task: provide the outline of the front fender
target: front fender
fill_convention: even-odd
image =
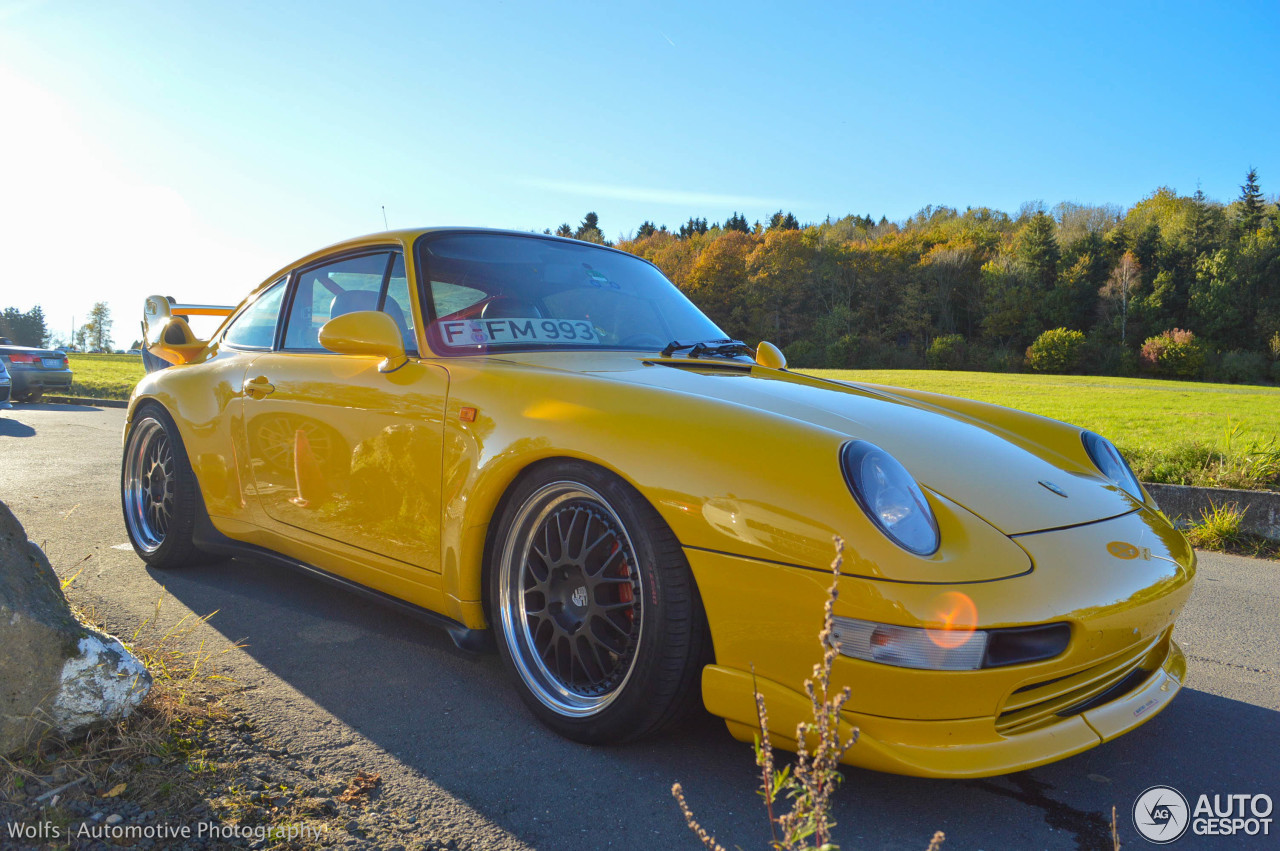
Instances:
[[[864,515],[849,492],[839,465],[839,451],[847,436],[818,425],[726,401],[615,380],[604,375],[569,372],[504,361],[461,359],[450,362],[450,397],[446,413],[442,494],[442,559],[444,585],[456,618],[474,626],[483,592],[483,558],[488,525],[510,485],[530,465],[549,458],[570,457],[592,462],[619,475],[648,499],[685,547],[826,571],[833,555],[832,538],[840,534],[848,543],[845,573],[890,581],[948,583],[985,581],[1024,573],[1031,568],[1027,554],[983,520],[939,494],[928,494],[942,531],[943,545],[930,557],[915,556],[894,545]]]

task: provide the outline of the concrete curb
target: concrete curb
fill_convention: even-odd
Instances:
[[[128,400],[102,399],[53,395],[46,394],[42,397],[41,402],[115,408],[128,408]]]
[[[1244,513],[1242,526],[1244,531],[1261,536],[1273,541],[1280,541],[1280,492],[1211,488],[1165,484],[1142,483],[1164,512],[1183,529],[1192,520],[1199,520],[1204,512],[1226,505],[1234,505]]]

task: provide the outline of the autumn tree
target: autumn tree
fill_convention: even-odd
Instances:
[[[714,321],[733,337],[751,340],[761,339],[752,329],[751,309],[746,295],[748,280],[747,259],[755,245],[755,237],[736,231],[726,231],[709,243],[693,263],[687,279],[686,292]]]
[[[95,351],[109,351],[113,344],[111,333],[112,321],[109,308],[106,302],[96,302],[90,312],[88,322],[83,326],[85,330],[85,341],[88,348]]]
[[[1123,346],[1126,341],[1126,330],[1128,322],[1130,294],[1138,280],[1141,272],[1141,265],[1133,252],[1126,251],[1112,271],[1107,283],[1100,292],[1100,298],[1105,315],[1119,318],[1120,341]]]

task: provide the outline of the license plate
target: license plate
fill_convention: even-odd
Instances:
[[[43,358],[42,363],[44,368],[57,369],[63,368],[63,361],[59,358]]]

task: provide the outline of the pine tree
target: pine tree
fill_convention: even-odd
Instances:
[[[653,235],[657,230],[656,226],[650,220],[645,220],[639,227],[637,233],[637,238],[644,238]]]
[[[679,238],[686,238],[698,234],[706,234],[709,228],[706,218],[701,218],[691,217],[686,224],[681,226],[679,233]]]
[[[1251,167],[1247,173],[1245,182],[1241,187],[1242,193],[1240,197],[1239,222],[1243,233],[1250,234],[1254,232],[1261,226],[1265,207],[1262,194],[1257,181],[1257,172],[1256,168]]]
[[[1060,250],[1056,237],[1056,225],[1052,218],[1041,211],[1032,216],[1027,226],[1020,235],[1017,251],[1018,258],[1026,268],[1042,293],[1048,293],[1056,285]]]
[[[745,217],[735,211],[733,215],[727,219],[723,227],[725,231],[736,230],[745,233],[750,232],[750,227]]]

